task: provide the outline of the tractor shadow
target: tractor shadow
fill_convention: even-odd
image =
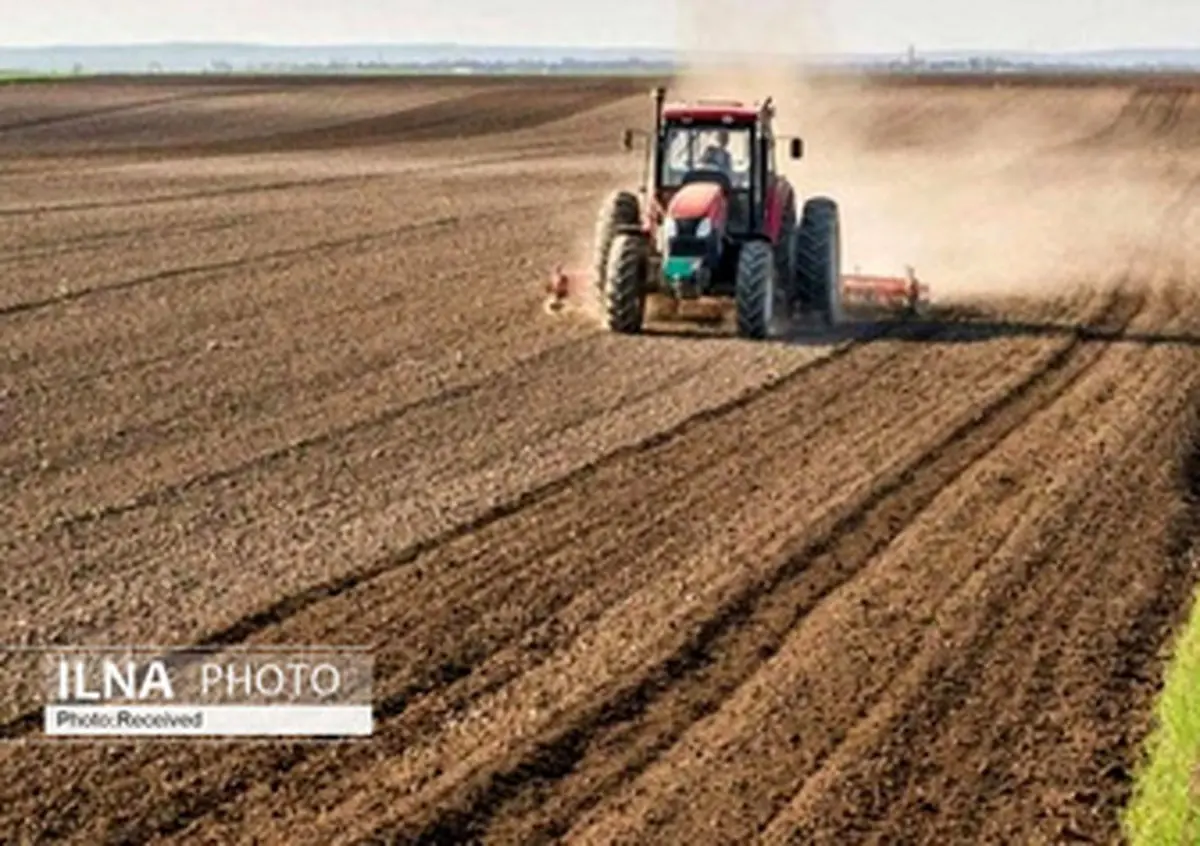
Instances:
[[[991,309],[986,310],[968,305],[948,305],[934,308],[926,315],[888,325],[875,324],[883,337],[894,341],[922,343],[953,344],[983,343],[1005,339],[1075,338],[1083,341],[1132,344],[1143,346],[1174,346],[1200,348],[1200,333],[1186,330],[1143,330],[1111,328],[1083,321],[1017,319]]]
[[[1143,346],[1174,346],[1200,348],[1200,333],[1188,332],[1127,330],[1105,328],[1085,323],[1000,320],[959,321],[955,320],[921,319],[901,324],[896,324],[880,330],[881,338],[894,341],[942,344],[959,344],[982,343],[1000,339],[1073,337],[1085,341],[1132,344]]]
[[[833,326],[817,321],[798,320],[780,328],[772,338],[764,342],[786,346],[824,347],[850,343],[894,342],[939,345],[986,343],[1002,339],[1073,338],[1095,342],[1131,344],[1145,346],[1176,346],[1200,349],[1200,332],[1178,331],[1151,331],[1111,329],[1083,322],[1015,320],[957,309],[904,319],[890,317],[853,319]],[[646,335],[746,343],[730,331],[718,330],[711,326],[692,326],[670,324],[645,328]]]

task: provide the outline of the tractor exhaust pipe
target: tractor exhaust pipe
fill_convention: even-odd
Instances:
[[[655,183],[660,164],[658,156],[663,125],[663,115],[666,98],[666,88],[662,86],[656,86],[651,91],[652,101],[654,106],[653,133],[649,140],[644,161],[644,171],[642,177],[642,184],[639,191],[647,208],[653,206],[653,196],[652,187]]]
[[[659,163],[657,158],[663,125],[663,114],[666,95],[666,87],[658,86],[653,89],[652,94],[654,105],[654,132],[649,145],[650,153],[648,163],[647,184],[645,194],[649,196],[649,185],[654,183],[654,174],[658,173]]]
[[[661,133],[664,107],[666,95],[666,88],[659,86],[652,89],[652,97],[654,104],[654,134],[656,140]]]

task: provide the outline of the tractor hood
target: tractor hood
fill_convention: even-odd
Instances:
[[[713,218],[713,226],[718,229],[724,223],[725,199],[720,185],[709,182],[696,182],[682,186],[670,200],[667,210],[668,217],[678,220],[695,220],[706,217]]]

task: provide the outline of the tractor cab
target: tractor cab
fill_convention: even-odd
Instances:
[[[668,123],[664,128],[656,195],[658,202],[664,209],[703,214],[720,201],[728,211],[727,230],[730,234],[745,234],[751,226],[750,218],[754,129],[751,125],[736,126],[720,123],[715,124],[697,123],[687,120]]]
[[[728,296],[732,290],[744,243],[755,239],[777,245],[779,272],[786,277],[789,265],[784,253],[789,247],[780,241],[781,205],[792,202],[789,185],[777,172],[772,102],[750,105],[734,101],[709,101],[665,105],[663,89],[655,89],[655,126],[648,138],[646,185],[647,211],[646,224],[660,257],[663,283],[672,295],[683,300],[700,296]],[[632,134],[626,134],[626,145],[632,145]],[[799,156],[799,139],[792,149]]]
[[[772,100],[751,106],[737,101],[706,100],[693,103],[665,104],[663,89],[655,89],[655,129],[649,140],[649,182],[653,182],[653,208],[658,217],[682,223],[699,218],[720,224],[725,236],[740,239],[763,233],[766,210],[777,174]],[[791,156],[798,159],[803,153],[799,138],[792,140]],[[632,132],[626,134],[626,147],[632,147]]]

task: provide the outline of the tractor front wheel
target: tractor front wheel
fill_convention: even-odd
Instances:
[[[622,227],[640,225],[641,216],[638,198],[632,193],[625,191],[617,191],[610,194],[602,204],[595,224],[593,266],[593,278],[597,291],[603,293],[606,286],[609,254],[618,230]]]
[[[765,339],[770,332],[776,298],[776,264],[772,245],[763,241],[749,241],[742,246],[737,266],[735,288],[735,301],[738,335],[751,339]]]
[[[805,204],[796,243],[796,276],[797,290],[803,310],[820,312],[827,323],[837,323],[842,319],[841,280],[840,215],[837,202],[825,197],[809,199]]]
[[[646,294],[645,277],[648,260],[648,247],[643,236],[629,234],[618,234],[612,241],[605,270],[607,283],[604,289],[604,301],[607,323],[611,331],[626,334],[638,334],[643,328]]]

